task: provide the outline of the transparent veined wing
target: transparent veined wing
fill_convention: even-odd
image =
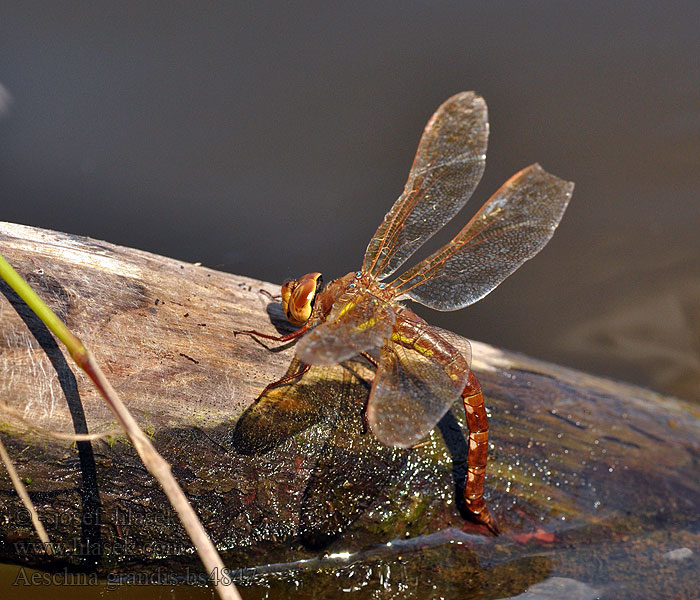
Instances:
[[[459,386],[450,378],[442,367],[427,356],[391,342],[382,348],[375,378],[373,382],[367,409],[367,418],[372,431],[381,442],[390,446],[401,447],[409,447],[418,442],[433,429],[460,396]]]
[[[468,339],[464,338],[449,330],[446,330],[433,325],[429,325],[429,329],[438,334],[440,338],[441,338],[455,348],[463,357],[469,370],[471,368],[472,358],[472,351],[471,344]],[[466,385],[466,376],[464,382]]]
[[[314,547],[325,546],[368,508],[407,460],[407,451],[382,445],[371,433],[364,431],[363,414],[371,384],[357,373],[358,364],[363,375],[367,367],[362,363],[349,362],[344,365],[314,366],[301,377],[290,382],[267,390],[241,416],[232,435],[232,447],[243,455],[264,454],[288,439],[312,426],[321,424],[329,428],[329,433],[316,451],[314,466],[304,492],[299,515],[299,532],[305,544]],[[285,375],[297,374],[304,365],[294,358]],[[302,445],[307,451],[317,446]]]
[[[316,365],[329,365],[349,359],[363,352],[372,350],[382,346],[391,335],[396,316],[391,304],[367,292],[363,292],[351,297],[347,302],[334,306],[327,320],[302,337],[296,346],[296,356],[305,363]]]
[[[568,204],[574,185],[546,172],[537,164],[533,164],[513,176],[492,196],[453,240],[389,284],[397,296],[405,295],[422,304],[438,310],[455,310],[473,303],[486,295],[524,262],[532,257],[543,248],[552,236]]]
[[[375,502],[383,489],[397,474],[408,458],[408,450],[383,445],[370,431],[364,431],[363,414],[369,392],[369,384],[354,377],[344,385],[346,390],[338,408],[338,417],[328,438],[316,462],[303,496],[299,519],[299,533],[306,546],[314,548],[325,547],[359,517]]]
[[[249,455],[263,454],[292,436],[314,425],[322,423],[331,424],[337,418],[339,402],[352,391],[343,379],[343,369],[336,364],[335,368],[327,367],[314,367],[304,375],[289,382],[266,390],[243,414],[239,419],[232,435],[232,447],[242,454]],[[294,357],[284,377],[299,373],[304,365]],[[364,399],[368,395],[365,390]]]
[[[464,205],[480,181],[484,168],[488,134],[488,116],[485,101],[473,92],[463,92],[450,98],[441,105],[427,124],[420,142],[404,191],[387,214],[369,244],[364,257],[363,270],[380,279],[390,275],[426,241],[446,224]]]

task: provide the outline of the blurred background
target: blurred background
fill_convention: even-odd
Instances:
[[[449,238],[508,176],[536,160],[555,175],[577,182],[573,200],[556,235],[544,251],[478,304],[456,313],[419,312],[434,323],[491,344],[689,398],[700,400],[700,3],[692,1],[674,3],[448,2],[405,1],[385,4],[308,2],[292,10],[284,2],[180,6],[137,2],[4,5],[0,22],[0,219],[90,236],[273,282],[318,269],[329,280],[359,267],[368,240],[402,189],[424,124],[439,104],[455,92],[475,89],[488,101],[491,131],[486,173],[473,199],[430,249]]]

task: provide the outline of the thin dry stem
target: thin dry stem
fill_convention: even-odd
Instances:
[[[111,436],[115,437],[123,433],[123,429],[112,429],[98,433],[83,434],[59,432],[46,428],[37,426],[27,420],[20,411],[5,405],[2,410],[6,415],[10,415],[14,417],[24,425],[28,431],[31,431],[57,439],[73,442],[94,441],[106,438]]]
[[[158,480],[191,539],[208,573],[224,573],[225,566],[220,556],[178,483],[172,475],[170,466],[155,449],[134,418],[123,403],[114,389],[104,375],[91,353],[87,349],[81,361],[81,366],[98,388],[129,437],[144,464],[152,475]],[[225,600],[242,600],[231,579],[215,577],[212,582],[219,596]]]
[[[105,377],[92,355],[79,338],[73,334],[61,320],[41,299],[4,258],[0,254],[0,275],[59,339],[64,343],[77,364],[84,370],[93,381],[105,399],[132,442],[144,464],[161,485],[196,548],[203,563],[220,598],[224,600],[240,600],[240,596],[231,579],[225,576],[224,565],[215,547],[171,472],[169,465],[158,453]],[[15,486],[19,492],[23,490],[24,496],[23,501],[30,511],[34,523],[36,513],[23,485],[17,476]],[[10,471],[12,467],[3,445],[3,459]],[[47,534],[37,519],[34,526]]]
[[[0,439],[0,457],[7,470],[13,485],[25,507],[30,514],[33,525],[40,539],[47,554],[53,554],[53,548],[47,533],[30,498],[26,489],[18,474],[1,438]]]

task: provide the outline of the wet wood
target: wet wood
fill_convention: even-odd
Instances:
[[[361,419],[349,417],[334,403],[347,372],[310,372],[302,378],[320,401],[329,400],[316,421],[313,411],[289,438],[260,452],[236,446],[233,431],[239,418],[268,383],[283,376],[293,356],[293,346],[273,353],[247,336],[234,337],[236,328],[286,333],[281,307],[259,291],[278,292],[276,286],[104,242],[0,222],[0,251],[95,354],[118,392],[168,461],[209,531],[232,565],[245,567],[312,556],[307,531],[332,518],[344,525],[322,540],[327,547],[353,550],[390,540],[461,529],[487,545],[489,561],[506,561],[525,554],[516,545],[531,540],[570,547],[666,530],[689,531],[700,504],[699,456],[700,422],[697,407],[641,389],[573,371],[473,342],[473,369],[482,384],[491,430],[485,497],[504,535],[484,538],[485,528],[464,520],[458,501],[465,484],[467,443],[463,407],[458,403],[421,447],[408,452],[408,458],[384,455],[363,436]],[[4,283],[0,300],[0,432],[59,552],[54,559],[44,554],[8,478],[0,474],[0,559],[37,565],[69,564],[101,570],[167,563],[171,568],[196,564],[187,538],[159,488],[140,463],[90,382]],[[348,490],[304,513],[310,479],[334,481],[332,488]],[[351,519],[338,518],[358,493],[367,509]],[[69,437],[77,433],[103,434],[99,439],[74,443]],[[379,463],[392,465],[379,485],[375,479]],[[355,386],[351,395],[356,410],[363,388]],[[304,522],[307,536],[300,535],[299,524]],[[339,446],[329,453],[328,439]]]

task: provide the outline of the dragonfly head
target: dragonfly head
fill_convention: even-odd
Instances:
[[[316,272],[306,274],[296,280],[286,280],[282,285],[281,295],[282,297],[282,306],[285,314],[290,323],[298,326],[303,324],[310,318],[316,297],[322,286],[323,281],[321,273]]]

